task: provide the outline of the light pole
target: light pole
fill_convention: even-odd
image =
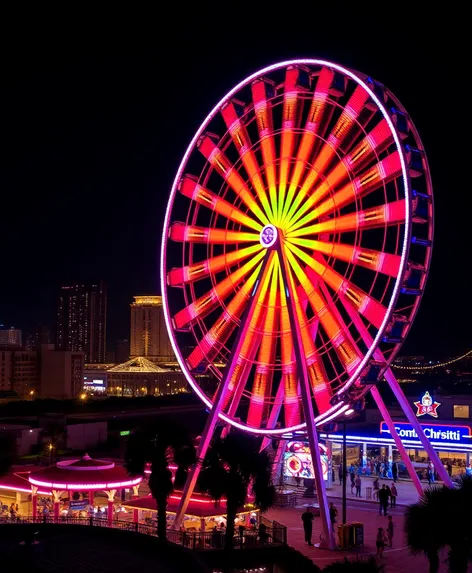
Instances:
[[[343,439],[342,462],[342,522],[343,526],[346,522],[347,504],[347,470],[346,463],[347,465],[346,438],[346,420],[344,417],[343,424]]]

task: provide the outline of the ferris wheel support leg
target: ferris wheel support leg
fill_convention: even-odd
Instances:
[[[377,387],[373,386],[371,389],[371,393],[381,414],[383,419],[385,422],[399,452],[402,460],[405,464],[411,479],[420,497],[423,493],[423,489],[419,478],[409,457],[398,433],[396,432],[394,423],[383,400]]]
[[[283,280],[285,285],[287,306],[292,334],[297,368],[300,385],[304,415],[306,423],[308,439],[314,468],[316,489],[320,510],[323,538],[320,547],[332,550],[336,547],[333,530],[329,514],[328,498],[324,481],[318,436],[314,419],[314,414],[309,380],[306,362],[303,350],[301,333],[295,306],[294,287],[288,272],[288,266],[282,244],[278,243],[278,250]]]
[[[264,274],[269,267],[269,262],[272,256],[272,252],[268,251],[262,263],[256,283],[257,287],[253,290],[247,306],[246,311],[241,320],[241,324],[234,341],[229,361],[224,371],[222,380],[219,386],[207,421],[200,440],[196,456],[197,460],[190,470],[182,494],[172,527],[174,529],[178,529],[183,519],[198,478],[202,465],[222,409],[223,401],[237,364],[246,335],[258,300],[262,292]]]
[[[385,377],[390,387],[405,415],[422,444],[424,449],[426,452],[440,478],[447,487],[452,487],[453,483],[439,457],[436,451],[431,444],[429,440],[425,435],[421,425],[411,408],[409,403],[399,385],[390,367],[385,373]]]

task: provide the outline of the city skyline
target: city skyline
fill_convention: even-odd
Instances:
[[[159,294],[159,252],[164,211],[173,180],[190,139],[211,108],[236,83],[255,70],[274,61],[299,56],[324,57],[370,74],[389,85],[408,109],[423,138],[432,173],[436,205],[434,250],[431,271],[421,307],[404,349],[407,353],[449,355],[472,346],[468,327],[471,317],[466,256],[471,243],[467,226],[469,198],[463,190],[460,165],[466,165],[465,149],[457,144],[465,127],[459,106],[448,105],[435,93],[438,57],[447,60],[451,77],[461,77],[460,39],[439,46],[432,27],[416,33],[406,44],[384,42],[380,30],[369,30],[369,41],[364,41],[355,33],[337,34],[335,40],[319,29],[315,38],[287,34],[284,40],[262,36],[252,38],[249,44],[235,47],[227,43],[217,52],[201,29],[198,50],[191,50],[196,34],[190,25],[180,41],[182,51],[187,47],[185,73],[179,69],[180,60],[162,40],[122,43],[110,50],[106,37],[92,39],[88,45],[63,39],[63,50],[57,50],[55,41],[35,43],[35,36],[28,37],[6,72],[6,100],[9,111],[4,133],[9,143],[1,182],[13,205],[1,235],[16,237],[15,248],[6,251],[4,265],[9,278],[0,284],[0,322],[26,329],[38,323],[54,326],[55,294],[61,284],[105,279],[109,286],[108,346],[129,335],[129,305],[134,295]],[[41,256],[33,255],[32,248],[39,237],[45,249]],[[26,203],[21,198],[32,187],[37,193]],[[28,265],[23,264],[21,252],[28,258]]]

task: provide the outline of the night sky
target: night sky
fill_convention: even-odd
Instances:
[[[297,57],[323,57],[368,74],[385,84],[398,96],[417,125],[429,157],[435,193],[436,223],[433,263],[426,293],[405,351],[440,356],[458,353],[472,346],[470,270],[471,229],[470,136],[470,69],[462,15],[430,12],[416,15],[399,8],[374,18],[344,11],[339,4],[331,14],[318,12],[315,4],[284,3],[286,9],[265,19],[272,3],[259,10],[238,4],[219,3],[220,18],[202,2],[190,14],[183,4],[165,8],[168,13],[123,15],[115,20],[65,17],[30,14],[28,21],[16,18],[3,21],[1,116],[2,155],[0,181],[2,195],[1,246],[0,323],[27,328],[39,322],[54,326],[57,290],[62,283],[106,279],[109,291],[109,348],[113,350],[116,339],[129,335],[129,305],[133,295],[159,293],[158,260],[163,215],[171,184],[187,144],[212,106],[237,83],[252,72],[275,61]],[[301,13],[291,17],[289,10],[297,6]]]

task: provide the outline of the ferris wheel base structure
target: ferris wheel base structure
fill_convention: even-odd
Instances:
[[[323,531],[323,544],[330,549],[335,546],[322,470],[317,427],[344,418],[370,391],[420,494],[422,487],[378,389],[378,384],[388,384],[444,483],[451,486],[450,479],[411,409],[390,367],[413,323],[428,277],[433,241],[433,193],[426,155],[416,128],[400,102],[385,86],[366,76],[325,60],[301,59],[273,64],[242,81],[215,106],[192,139],[176,175],[166,212],[161,253],[161,285],[166,323],[175,353],[188,382],[210,411],[199,445],[197,464],[191,469],[173,527],[179,527],[218,421],[263,438],[262,446],[288,432],[306,430],[312,456]],[[199,384],[202,373],[212,373],[217,387],[213,392]]]

